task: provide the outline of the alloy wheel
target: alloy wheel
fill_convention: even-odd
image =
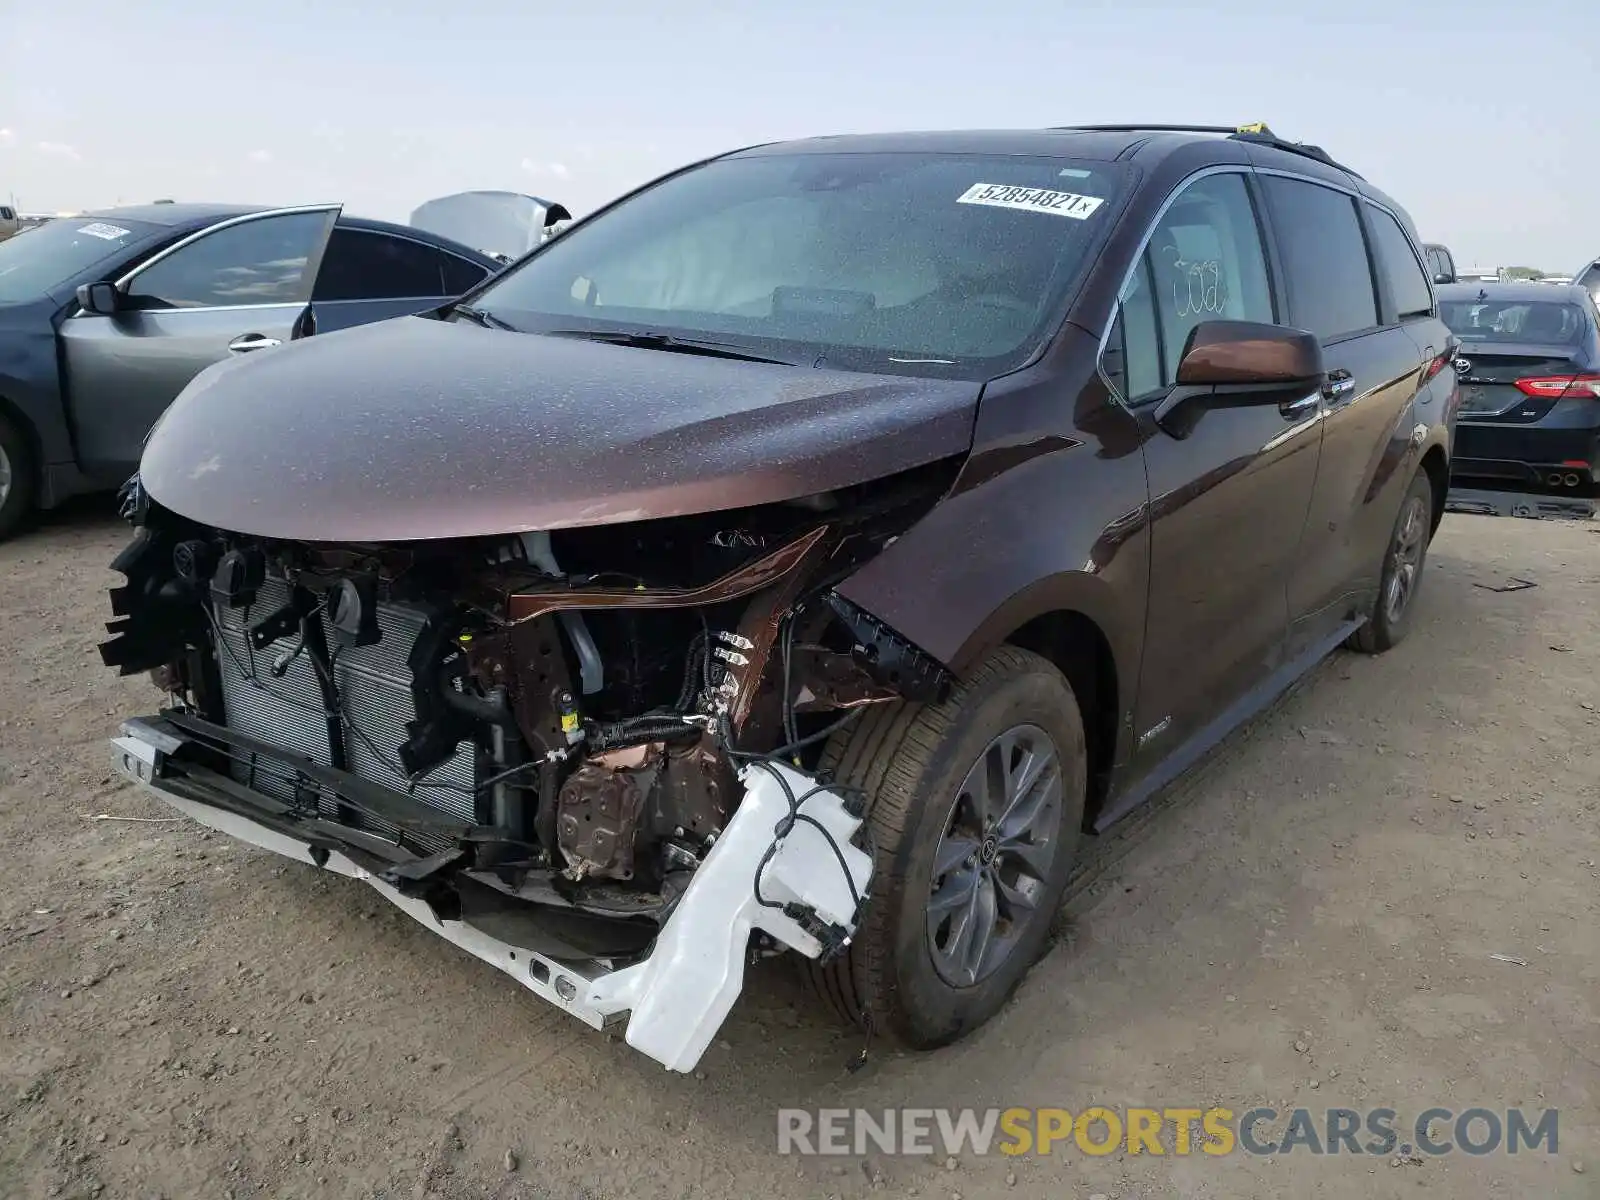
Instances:
[[[1426,538],[1427,515],[1425,502],[1420,496],[1408,496],[1398,522],[1390,557],[1390,570],[1384,598],[1386,618],[1392,626],[1401,620],[1415,592]]]
[[[937,849],[927,907],[927,944],[937,972],[952,987],[971,987],[981,982],[1007,961],[1031,921],[1050,917],[1037,911],[1059,845],[1063,787],[1060,754],[1046,731],[1030,724],[1010,728],[991,742],[969,770],[957,794]]]

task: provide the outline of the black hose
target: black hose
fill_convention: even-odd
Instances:
[[[759,757],[781,758],[796,751],[825,740],[860,716],[865,709],[855,708],[847,711],[842,717],[808,736],[794,740],[785,745],[776,748]],[[739,757],[754,757],[747,754],[740,754]]]
[[[679,711],[688,711],[693,700],[704,672],[702,658],[709,653],[707,634],[702,630],[696,633],[689,644],[686,656],[684,674],[678,698],[675,707]]]
[[[538,806],[535,813],[534,824],[535,837],[544,851],[548,862],[553,866],[557,860],[557,764],[554,760],[546,759],[539,764]]]
[[[598,753],[627,746],[697,737],[703,732],[699,726],[688,724],[678,717],[646,715],[608,725],[596,726],[588,734],[586,742],[589,753]]]

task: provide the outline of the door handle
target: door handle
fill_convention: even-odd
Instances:
[[[241,353],[280,346],[282,340],[253,333],[239,336],[228,344],[229,351],[236,353]]]
[[[1332,404],[1346,403],[1354,397],[1356,389],[1356,383],[1351,373],[1346,370],[1335,370],[1330,372],[1322,391],[1323,396]]]
[[[1280,411],[1286,419],[1295,420],[1315,412],[1319,409],[1322,397],[1320,392],[1314,391],[1296,400],[1286,402],[1280,405]]]

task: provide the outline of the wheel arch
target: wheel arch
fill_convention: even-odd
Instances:
[[[1449,467],[1447,455],[1443,447],[1435,444],[1426,451],[1422,458],[1420,466],[1428,475],[1432,488],[1433,495],[1432,528],[1430,532],[1436,532],[1444,514],[1449,486]]]
[[[1037,653],[1058,668],[1071,684],[1084,719],[1086,744],[1090,757],[1085,822],[1092,822],[1111,791],[1116,769],[1132,753],[1131,728],[1144,630],[1143,575],[1116,583],[1099,572],[1067,571],[1044,578],[1009,598],[980,623],[948,665],[958,674],[965,674],[1000,646],[1009,644]]]
[[[27,443],[31,461],[24,465],[29,471],[33,492],[36,497],[42,485],[45,459],[43,440],[39,430],[24,410],[4,393],[0,393],[0,417],[13,427]]]
[[[1088,790],[1084,810],[1084,828],[1089,830],[1107,797],[1114,764],[1118,761],[1118,735],[1122,727],[1121,700],[1123,693],[1112,648],[1105,631],[1091,617],[1076,609],[1055,609],[1037,614],[1003,638],[1004,643],[1031,651],[1051,662],[1068,679],[1083,717],[1086,748],[1088,752]]]

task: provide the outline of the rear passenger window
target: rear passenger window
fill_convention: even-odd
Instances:
[[[1435,306],[1430,285],[1408,237],[1396,219],[1386,211],[1368,205],[1367,210],[1374,237],[1377,261],[1386,278],[1395,303],[1397,317],[1401,319],[1430,314]]]
[[[312,299],[320,301],[395,299],[443,296],[440,255],[434,248],[406,239],[370,231],[336,227],[331,236]]]
[[[1288,285],[1289,323],[1327,340],[1378,325],[1375,291],[1360,223],[1351,196],[1318,184],[1269,175],[1263,179],[1282,253]]]
[[[488,270],[484,267],[448,253],[442,253],[445,295],[452,296],[459,296],[478,284],[489,274]]]
[[[1243,176],[1231,173],[1204,177],[1183,190],[1159,220],[1138,267],[1123,294],[1120,323],[1124,352],[1123,375],[1129,400],[1171,384],[1192,330],[1203,321],[1228,319],[1272,323],[1276,319],[1256,214]]]

